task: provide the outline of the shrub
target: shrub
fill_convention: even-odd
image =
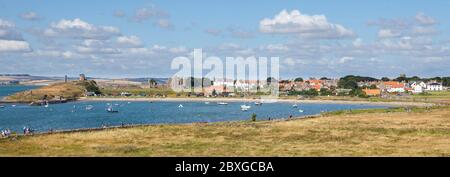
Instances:
[[[251,119],[253,122],[257,120],[256,119],[257,116],[254,112],[251,117]]]

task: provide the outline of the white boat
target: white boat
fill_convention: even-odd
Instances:
[[[16,105],[12,105],[12,107],[16,107]]]
[[[256,102],[253,104],[258,105],[262,105],[262,103],[260,102]]]
[[[246,111],[250,109],[251,107],[252,106],[242,105],[240,107],[242,111]]]
[[[297,108],[298,106],[299,105],[295,104],[291,106],[294,108]]]
[[[210,104],[210,102],[205,102],[205,104]]]
[[[218,102],[218,105],[228,105],[228,103],[224,102]]]
[[[107,112],[112,113],[118,113],[118,110],[114,110],[112,107],[108,107],[107,110]]]
[[[5,106],[0,105],[0,108],[5,108]]]
[[[248,109],[252,108],[250,107],[252,106],[242,105],[241,104],[241,108]]]
[[[94,106],[90,105],[88,105],[84,108],[87,110],[92,110]]]
[[[47,104],[43,106],[46,108],[48,108],[50,106]]]
[[[300,108],[299,112],[302,113],[305,111],[301,109]]]
[[[182,108],[183,108],[183,105],[181,104],[177,107]]]

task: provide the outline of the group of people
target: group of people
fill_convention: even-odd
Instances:
[[[32,130],[32,129],[28,127],[24,127],[23,129],[23,133],[24,135],[28,135],[32,134],[34,130]]]
[[[2,130],[1,133],[2,137],[9,137],[11,134],[11,130],[7,129],[6,130]]]

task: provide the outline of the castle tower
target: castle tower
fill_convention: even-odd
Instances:
[[[86,79],[85,74],[80,74],[79,77],[80,82],[81,81],[85,81]]]

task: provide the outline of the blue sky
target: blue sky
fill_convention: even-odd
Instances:
[[[229,56],[279,56],[281,64],[280,73],[283,78],[320,76],[337,77],[349,74],[364,75],[377,77],[386,76],[394,77],[402,73],[427,77],[450,75],[450,45],[450,24],[446,21],[450,16],[448,9],[450,1],[375,1],[365,2],[354,0],[330,1],[264,1],[250,0],[208,1],[196,0],[176,1],[172,0],[160,1],[108,1],[104,0],[76,1],[52,1],[48,0],[32,1],[12,1],[0,0],[0,73],[28,73],[36,75],[75,75],[79,73],[100,77],[168,77],[177,71],[170,70],[170,61],[177,56],[189,56],[194,48],[202,48],[206,55]]]

